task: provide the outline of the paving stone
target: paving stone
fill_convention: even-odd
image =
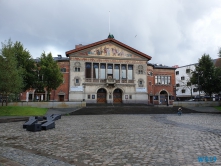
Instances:
[[[49,130],[35,133],[26,131],[22,127],[23,122],[1,123],[0,134],[0,157],[16,162],[22,165],[27,165],[31,162],[35,165],[78,165],[74,163],[79,163],[85,165],[115,165],[119,166],[146,165],[209,165],[221,165],[220,157],[221,155],[221,116],[210,114],[185,114],[181,116],[171,115],[150,115],[146,114],[144,115],[102,115],[66,116],[56,122],[56,128]],[[203,163],[198,162],[198,156],[216,156],[218,160],[214,163]]]

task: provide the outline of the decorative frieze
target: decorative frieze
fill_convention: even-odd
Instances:
[[[113,63],[124,64],[122,63],[127,64],[146,64],[146,61],[142,61],[128,60],[124,60],[108,59],[99,59],[91,58],[87,58],[83,57],[85,58],[74,57],[70,57],[70,60],[73,61],[81,61],[90,62],[105,63]]]

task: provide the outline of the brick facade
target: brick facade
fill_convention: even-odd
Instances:
[[[70,71],[69,58],[62,58],[60,54],[58,57],[54,57],[54,60],[57,61],[58,65],[59,66],[61,70],[63,75],[64,81],[56,90],[52,90],[51,93],[50,97],[50,101],[69,101],[69,73]],[[21,93],[20,96],[20,101],[44,101],[46,100],[47,92],[45,89],[45,93],[40,94],[36,94],[35,91],[36,90],[31,88],[27,90],[26,91]]]
[[[175,89],[175,84],[176,86],[175,79],[175,68],[160,65],[148,64],[147,71],[147,85],[148,89],[149,101],[148,99],[149,104],[153,104],[155,105],[162,104],[166,105],[168,104],[172,104],[175,99],[176,94]],[[156,77],[158,76],[169,79],[166,81],[162,83],[164,84],[160,84],[155,81],[159,78]]]

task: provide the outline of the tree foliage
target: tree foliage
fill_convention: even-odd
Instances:
[[[19,67],[17,61],[15,57],[15,53],[12,41],[9,39],[7,43],[2,43],[2,47],[0,51],[0,92],[3,98],[7,99],[5,100],[7,101],[8,95],[10,95],[12,93],[20,93],[22,88],[23,88],[23,84],[22,73],[23,75],[22,69],[23,68]],[[7,106],[7,102],[6,103]]]
[[[29,52],[29,51],[26,50],[20,42],[16,41],[13,46],[14,52],[15,57],[17,61],[17,68],[21,68],[22,70],[22,75],[24,87],[23,86],[23,91],[24,91],[32,87],[35,81],[35,75],[36,67],[35,62],[32,58]]]
[[[205,54],[203,55],[202,56],[200,60],[199,58],[199,62],[195,67],[195,71],[192,72],[192,74],[191,81],[194,85],[195,83],[200,91],[204,91],[207,95],[211,96],[214,93],[219,93],[221,88],[221,77],[220,79],[221,73],[221,69],[214,66],[214,64],[210,56]]]
[[[38,71],[42,74],[41,75],[43,82],[45,89],[46,87],[47,93],[48,95],[47,100],[49,100],[49,95],[51,91],[57,89],[63,81],[63,76],[57,63],[53,58],[51,53],[46,54],[44,51],[41,56],[40,61],[38,65],[38,66],[40,70]]]

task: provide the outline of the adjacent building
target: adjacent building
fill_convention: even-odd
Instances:
[[[191,76],[192,76],[191,72],[195,70],[195,66],[198,64],[196,62],[195,64],[191,64],[179,67],[177,65],[176,71],[175,69],[176,79],[176,94],[177,100],[182,100],[180,101],[189,100],[193,98],[198,99],[206,96],[205,92],[198,89],[198,85],[192,85],[190,81]],[[216,67],[220,67],[221,65],[221,58],[217,58],[219,59],[214,59],[213,62]],[[218,100],[219,98],[219,96],[214,94],[215,99]],[[200,81],[198,84],[200,85]]]
[[[58,57],[53,57],[53,58],[57,63],[60,68],[63,75],[63,82],[56,90],[52,90],[50,94],[50,100],[53,101],[69,101],[69,66],[70,68],[69,62],[69,58],[65,57],[63,57],[60,55],[56,56]],[[20,96],[20,100],[23,101],[45,101],[46,99],[47,93],[46,89],[39,89],[31,88],[21,93]],[[43,76],[38,74],[38,81],[43,81]],[[35,59],[36,63],[40,60],[39,59]],[[36,72],[38,72],[37,70]]]
[[[199,98],[199,96],[203,96],[206,94],[202,91],[199,91],[197,85],[192,85],[190,81],[191,76],[192,76],[191,72],[195,70],[195,65],[197,64],[189,64],[191,65],[187,65],[179,67],[175,70],[176,78],[176,95],[178,102],[179,100],[181,101],[188,100],[192,98]]]
[[[149,104],[159,105],[160,104],[166,105],[171,104],[173,104],[173,101],[176,100],[175,91],[175,69],[177,69],[173,67],[169,67],[161,64],[152,64],[148,63],[147,72],[147,84],[148,88]]]

